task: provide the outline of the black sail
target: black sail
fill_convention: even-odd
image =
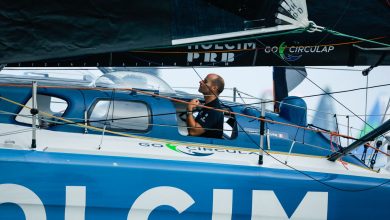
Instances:
[[[156,1],[146,0],[142,1],[120,0],[107,1],[101,0],[59,0],[21,1],[1,0],[0,5],[0,64],[11,66],[200,66],[257,66],[352,65],[389,65],[390,23],[390,7],[387,0],[358,0],[320,1],[306,0],[308,19],[325,28],[346,34],[346,36],[337,36],[326,31],[311,33],[302,30],[298,31],[293,28],[284,30],[257,34],[246,34],[253,30],[263,30],[289,26],[283,21],[276,19],[275,14],[287,12],[279,5],[284,1],[262,0],[166,0]],[[380,43],[362,41],[352,36],[370,40]],[[284,0],[293,4],[303,0]],[[206,37],[199,41],[191,41],[199,37]],[[228,34],[222,37],[218,38],[219,34]],[[241,32],[243,35],[234,35]]]

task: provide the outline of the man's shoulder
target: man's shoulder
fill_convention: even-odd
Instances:
[[[222,105],[221,104],[220,100],[217,98],[212,101],[206,104],[206,106],[217,108],[221,108]]]

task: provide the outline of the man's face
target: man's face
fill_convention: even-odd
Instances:
[[[198,91],[201,93],[205,95],[209,95],[213,93],[209,90],[213,88],[212,83],[212,79],[213,81],[212,75],[209,74],[204,80],[199,81],[199,87]]]

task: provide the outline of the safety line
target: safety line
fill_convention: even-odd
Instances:
[[[332,135],[350,139],[357,140],[356,138],[335,132],[323,131],[302,126],[271,120],[265,118],[265,119],[236,112],[228,111],[229,110],[218,109],[211,107],[203,105],[197,105],[200,107],[208,109],[217,111],[228,114],[232,114],[241,116],[260,121],[268,122],[269,123],[283,125],[315,132],[317,133],[321,133],[332,134]],[[140,90],[131,88],[119,88],[115,90],[126,91],[132,91],[138,93],[144,94],[149,96],[163,98],[171,101],[188,105],[190,103],[189,102],[174,98],[154,93]],[[109,91],[113,89],[111,88],[100,88],[76,87],[51,86],[38,86],[41,88],[55,88],[68,89],[91,90],[101,90],[105,91],[107,90]],[[27,87],[30,85],[18,85],[16,86],[23,87]],[[13,84],[2,84],[8,86],[13,86]]]

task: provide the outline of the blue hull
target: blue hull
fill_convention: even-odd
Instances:
[[[0,186],[6,184],[14,184],[22,186],[34,192],[42,202],[48,219],[64,219],[66,199],[66,186],[85,186],[86,198],[85,215],[83,219],[91,220],[108,219],[126,220],[133,205],[137,198],[147,191],[154,188],[168,187],[180,191],[193,199],[193,204],[180,213],[174,207],[167,205],[158,206],[153,210],[148,219],[212,219],[213,208],[219,201],[213,197],[214,190],[223,189],[232,191],[232,210],[231,219],[251,220],[254,191],[258,190],[274,192],[285,213],[289,218],[293,215],[308,192],[325,192],[327,197],[327,207],[317,207],[321,209],[326,208],[327,219],[388,219],[390,212],[388,208],[388,203],[390,196],[390,188],[389,184],[369,190],[357,192],[349,192],[333,189],[310,179],[296,171],[232,165],[148,159],[67,154],[12,150],[0,150]],[[371,178],[332,174],[309,172],[312,176],[332,186],[348,190],[369,188],[381,184],[387,180]],[[10,203],[2,203],[0,207],[0,215],[2,220],[9,219],[16,220],[25,219],[22,209],[18,205]]]

